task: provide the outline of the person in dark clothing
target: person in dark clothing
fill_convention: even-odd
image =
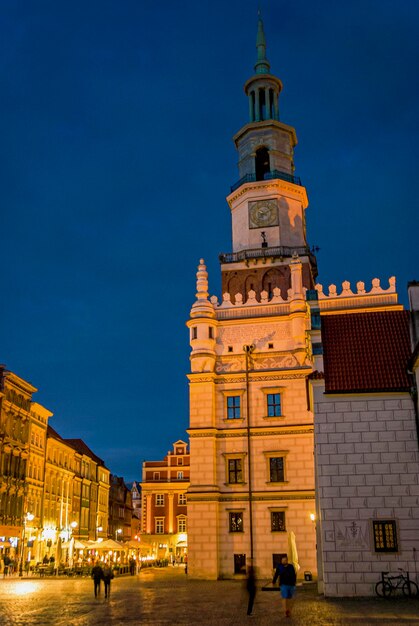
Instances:
[[[247,611],[247,615],[252,615],[253,606],[256,594],[256,583],[255,570],[253,566],[254,565],[250,565],[248,572],[246,583],[246,588],[249,595],[248,606]]]
[[[102,567],[100,566],[98,560],[95,565],[92,569],[91,575],[93,579],[94,583],[94,594],[96,598],[100,592],[100,583],[104,576]]]
[[[4,567],[3,572],[5,578],[9,573],[9,569],[11,562],[11,560],[8,555],[5,555],[3,559]]]
[[[276,568],[273,580],[274,585],[279,576],[279,581],[281,593],[283,599],[285,612],[285,617],[291,617],[291,613],[296,586],[296,573],[293,565],[288,562],[288,557],[283,557],[280,564]]]
[[[105,598],[109,598],[110,596],[111,581],[114,577],[113,571],[112,571],[111,567],[107,564],[106,564],[103,569],[103,576],[105,591]]]

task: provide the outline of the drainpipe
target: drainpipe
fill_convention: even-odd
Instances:
[[[243,349],[245,353],[245,370],[246,392],[246,403],[247,425],[247,437],[248,459],[248,481],[249,511],[250,548],[250,555],[251,565],[254,565],[253,518],[253,504],[252,481],[251,450],[250,416],[250,398],[249,367],[249,358],[256,346],[252,345],[244,345]]]

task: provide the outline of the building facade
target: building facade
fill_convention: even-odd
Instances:
[[[0,562],[6,553],[19,562],[20,572],[25,562],[38,562],[46,556],[58,560],[65,557],[61,546],[72,536],[83,539],[95,539],[108,536],[109,479],[110,473],[101,460],[80,439],[64,440],[48,423],[53,413],[31,399],[37,389],[15,374],[1,367],[0,381]]]
[[[319,570],[319,588],[328,596],[374,595],[383,570],[396,573],[399,567],[409,571],[413,580],[416,574],[416,553],[419,534],[418,482],[419,472],[419,455],[414,400],[412,396],[412,377],[408,371],[411,349],[409,333],[409,313],[398,304],[394,284],[385,292],[376,282],[370,294],[358,288],[358,294],[351,294],[349,285],[339,297],[333,292],[329,299],[320,291],[322,298],[317,302],[321,315],[321,336],[315,331],[322,354],[316,357],[317,374],[312,379],[315,419],[315,449],[317,493],[317,531]]]
[[[26,521],[27,509],[27,491],[26,478],[27,474],[30,443],[31,419],[31,407],[32,395],[37,389],[14,373],[8,371],[2,366],[0,370],[0,525],[1,557],[7,554],[16,559],[21,558],[21,548]],[[32,483],[32,490],[31,495],[35,496]]]
[[[239,159],[239,178],[227,199],[231,211],[233,252],[220,255],[223,295],[221,304],[208,294],[208,278],[204,261],[200,262],[197,275],[197,292],[188,323],[191,349],[190,398],[190,424],[191,477],[188,498],[189,573],[192,577],[226,578],[243,575],[251,562],[262,577],[269,577],[282,554],[297,550],[302,570],[316,571],[315,530],[312,520],[315,509],[313,444],[313,414],[309,404],[308,379],[313,370],[308,334],[309,316],[304,290],[312,290],[317,272],[316,261],[306,241],[305,212],[308,205],[306,190],[294,173],[294,148],[297,142],[295,130],[279,120],[279,97],[282,82],[270,73],[262,22],[259,18],[255,74],[244,84],[249,103],[249,121],[234,137]]]
[[[132,537],[132,519],[133,509],[131,492],[125,483],[124,479],[115,475],[111,475],[110,480],[109,506],[108,537],[118,541],[130,541]]]
[[[184,560],[187,553],[188,538],[186,492],[189,486],[190,457],[187,443],[179,439],[173,445],[173,451],[169,452],[162,461],[143,461],[143,473],[141,487],[143,502],[142,529],[141,540],[152,547],[152,552],[157,559],[178,560]]]

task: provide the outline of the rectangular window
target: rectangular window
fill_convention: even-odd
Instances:
[[[243,532],[243,513],[241,512],[230,512],[229,515],[229,531],[232,532]]]
[[[153,475],[153,480],[160,480],[160,472],[154,472]]]
[[[242,463],[242,458],[236,459],[228,459],[228,484],[237,484],[243,482]]]
[[[181,505],[186,505],[187,501],[186,498],[186,494],[179,494],[178,500],[178,504]]]
[[[192,327],[191,332],[192,330],[191,336],[192,340],[197,339],[197,327]]]
[[[213,333],[213,327],[209,327],[208,329],[208,333],[209,339],[213,339],[214,338]]]
[[[244,554],[234,554],[234,574],[245,574],[246,572],[246,555]]]
[[[183,465],[183,458],[178,458],[177,461],[177,465]]]
[[[284,482],[284,457],[271,457],[269,460],[270,478],[270,482]]]
[[[158,506],[164,506],[164,494],[156,494],[155,499],[155,505]]]
[[[241,404],[241,398],[238,394],[237,396],[227,396],[227,415],[228,419],[236,419],[241,417],[241,410],[240,412]]]
[[[164,534],[164,518],[155,518],[155,530],[156,534]]]
[[[373,522],[374,546],[375,552],[388,552],[386,553],[398,552],[397,532],[396,527],[396,521],[392,520],[380,521],[374,521]]]
[[[285,532],[286,529],[285,524],[285,512],[283,511],[272,511],[271,514],[271,531],[274,532]]]
[[[182,480],[183,478],[183,471],[178,471],[177,474],[177,478],[178,480]]]
[[[187,533],[186,518],[182,517],[180,518],[178,518],[178,533]]]
[[[268,417],[276,417],[281,416],[281,398],[280,393],[268,393],[267,396],[267,405]]]

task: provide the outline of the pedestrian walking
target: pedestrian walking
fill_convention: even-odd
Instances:
[[[104,573],[103,570],[98,561],[96,561],[95,565],[92,569],[91,575],[94,583],[94,594],[96,598],[100,593],[100,585],[101,581],[104,577]]]
[[[294,601],[293,599],[296,591],[296,572],[293,565],[288,562],[288,557],[286,556],[282,558],[281,563],[276,568],[273,580],[274,585],[279,576],[280,591],[283,601],[285,613],[285,617],[291,617],[292,606]]]
[[[9,569],[11,561],[10,557],[7,555],[5,555],[3,559],[4,566],[3,573],[4,577],[7,577],[9,573]]]
[[[103,569],[103,576],[105,592],[105,598],[110,598],[111,581],[114,577],[113,571],[112,571],[111,567],[107,564],[106,563]]]
[[[246,583],[246,588],[249,596],[248,603],[247,614],[248,616],[252,615],[253,606],[256,594],[256,581],[255,570],[253,565],[249,565]]]

